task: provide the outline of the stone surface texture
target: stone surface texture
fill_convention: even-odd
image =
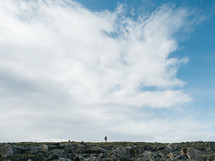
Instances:
[[[0,161],[184,161],[215,161],[215,142],[194,142],[172,143],[156,143],[134,142],[116,142],[100,143],[76,142],[68,141],[70,142],[51,143],[53,142],[39,143],[30,142],[16,143],[0,143]]]

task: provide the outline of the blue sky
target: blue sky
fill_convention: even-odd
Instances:
[[[62,0],[50,1],[42,0],[30,1],[2,0],[0,4],[0,61],[0,108],[1,112],[0,121],[0,142],[21,141],[60,141],[64,140],[85,141],[103,141],[103,137],[107,135],[110,141],[128,141],[171,142],[207,140],[214,140],[215,124],[214,114],[215,94],[214,77],[215,61],[214,31],[215,23],[215,2],[202,0],[197,1],[191,0],[160,1],[150,0],[73,0]]]
[[[126,0],[116,1],[115,0],[109,1],[94,0],[84,1],[80,0],[78,1],[91,10],[97,11],[102,10],[113,10],[120,4],[125,4],[130,9],[134,9],[138,13],[145,12],[150,12],[164,4],[169,4],[175,6],[175,8],[185,7],[192,12],[194,12],[190,19],[191,21],[202,16],[202,20],[198,23],[191,26],[190,30],[185,35],[181,36],[184,37],[179,43],[179,50],[172,53],[175,57],[188,56],[189,58],[189,62],[181,66],[177,73],[177,77],[183,80],[187,83],[182,89],[190,94],[191,94],[194,100],[185,107],[183,107],[190,116],[201,121],[206,124],[209,122],[215,122],[214,118],[215,98],[215,71],[214,73],[215,65],[215,29],[214,31],[215,23],[215,2],[211,0],[200,0],[196,1],[194,0],[186,1],[188,0],[164,1],[135,0],[133,1]],[[173,112],[174,117],[178,113]],[[210,130],[214,131],[214,127]]]

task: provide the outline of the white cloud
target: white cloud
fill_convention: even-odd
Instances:
[[[0,91],[1,110],[5,115],[0,117],[0,122],[8,122],[0,126],[6,132],[1,135],[8,135],[8,140],[35,139],[43,140],[48,138],[59,139],[67,137],[72,133],[74,138],[84,137],[83,128],[94,127],[89,131],[90,135],[94,129],[101,128],[96,137],[105,132],[110,132],[109,121],[112,127],[118,119],[127,119],[126,127],[134,122],[137,123],[136,117],[142,107],[162,108],[179,106],[191,102],[191,96],[180,89],[186,83],[176,77],[179,65],[188,62],[189,58],[169,58],[170,54],[178,49],[178,44],[173,35],[180,30],[188,14],[185,9],[172,9],[168,6],[163,6],[156,10],[148,17],[141,16],[136,20],[123,16],[123,7],[113,12],[104,11],[100,12],[93,12],[86,9],[76,2],[50,1],[28,1],[2,0],[0,6]],[[23,128],[15,135],[11,134],[10,130],[19,125]],[[55,127],[60,127],[61,132],[50,136]],[[142,117],[141,122],[152,115],[146,112],[147,114],[141,113]],[[116,127],[116,133],[124,129],[121,122]],[[68,135],[62,131],[68,129]],[[18,120],[13,123],[13,119]],[[157,124],[152,123],[152,127]],[[25,133],[29,128],[29,133]],[[141,131],[137,135],[145,132]]]

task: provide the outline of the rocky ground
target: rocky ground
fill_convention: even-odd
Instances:
[[[191,161],[215,161],[215,142],[197,142],[175,143],[170,144],[160,143],[129,142],[121,142],[99,143],[72,142],[50,143],[30,143],[4,143],[0,144],[0,161],[178,161],[182,160]]]

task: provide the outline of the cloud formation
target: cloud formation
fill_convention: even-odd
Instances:
[[[123,13],[123,6],[119,6],[114,12],[105,11],[97,12],[90,11],[74,1],[26,1],[4,0],[0,2],[0,94],[1,110],[3,114],[0,118],[1,122],[8,122],[4,125],[1,125],[0,129],[7,129],[2,135],[7,135],[9,139],[36,139],[40,140],[51,139],[61,139],[72,135],[76,139],[84,138],[83,129],[88,129],[89,133],[98,128],[102,130],[94,136],[99,136],[109,132],[118,133],[124,129],[137,126],[151,115],[147,112],[140,112],[141,108],[171,108],[191,102],[191,96],[183,92],[182,87],[186,83],[176,77],[177,72],[180,65],[189,61],[188,57],[182,58],[171,57],[171,53],[178,49],[178,44],[175,35],[185,24],[188,13],[184,8],[175,9],[167,5],[162,6],[149,15],[141,15],[137,18],[126,17]],[[21,127],[15,138],[10,132],[14,127]],[[148,135],[143,131],[131,130],[138,135]],[[56,132],[51,138],[50,134],[57,126],[61,132]],[[139,113],[142,117],[138,125],[136,117]],[[122,126],[121,120],[126,120],[126,126]],[[113,128],[109,127],[109,123],[117,125]],[[23,135],[27,130],[28,128],[30,133]],[[68,134],[62,134],[67,128]],[[152,127],[157,124],[153,122]],[[91,137],[90,140],[97,140]]]

